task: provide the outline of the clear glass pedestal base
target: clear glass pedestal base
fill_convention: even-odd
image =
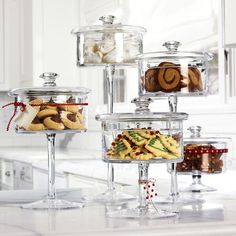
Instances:
[[[26,209],[46,210],[49,209],[64,209],[81,208],[85,206],[82,203],[72,202],[66,200],[58,199],[51,199],[48,198],[34,202],[21,205],[21,208]]]
[[[188,196],[180,196],[178,195],[177,197],[171,196],[167,197],[157,196],[159,197],[155,200],[154,201],[153,199],[154,203],[161,204],[171,204],[182,205],[186,205],[196,203],[203,203],[206,201],[202,199],[201,200],[200,196],[192,196],[194,195]]]
[[[120,202],[124,202],[133,200],[137,199],[135,198],[137,197],[127,194],[117,191],[113,190],[106,190],[105,192],[95,196],[89,196],[83,197],[83,200],[86,202],[92,202],[108,204],[115,204]]]
[[[140,219],[157,219],[162,218],[173,217],[177,215],[177,213],[166,210],[164,210],[156,208],[154,204],[149,204],[148,207],[142,208],[138,207],[119,210],[117,211],[107,212],[107,216],[111,218],[121,218]]]
[[[201,183],[192,183],[191,185],[185,188],[179,190],[182,192],[197,192],[195,193],[204,192],[209,192],[218,190],[214,188],[203,184]]]

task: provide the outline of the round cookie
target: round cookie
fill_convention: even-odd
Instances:
[[[77,114],[70,112],[63,111],[60,115],[61,115],[61,119],[63,123],[67,128],[72,129],[76,129],[76,130],[80,129],[84,129],[84,125],[80,122],[80,120],[77,115]]]
[[[39,111],[37,115],[38,118],[44,118],[50,116],[56,115],[59,113],[55,110],[51,109],[46,109]]]
[[[156,68],[151,68],[153,69],[148,69],[145,73],[145,77],[144,84],[145,90],[148,92],[155,92],[160,91],[160,87],[158,83],[157,78],[158,75],[157,70]]]
[[[43,104],[43,100],[40,98],[36,98],[32,99],[29,103],[29,105],[38,105]],[[32,107],[38,111],[40,110],[40,106],[34,106]]]
[[[44,130],[46,129],[43,123],[41,123],[39,118],[37,117],[34,118],[34,119],[27,129],[29,131],[39,131]]]
[[[68,98],[66,102],[67,104],[67,105],[62,106],[58,107],[62,110],[74,113],[77,113],[79,111],[80,107],[77,105],[68,105],[68,104],[72,104],[76,102],[74,98],[72,96]]]
[[[43,121],[43,122],[46,127],[47,128],[51,130],[64,130],[65,128],[65,127],[62,122],[60,118],[60,115],[58,114],[56,115],[54,115],[50,117],[46,117]]]

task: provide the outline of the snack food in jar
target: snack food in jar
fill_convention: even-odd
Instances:
[[[116,65],[129,65],[134,64],[137,55],[143,52],[143,35],[146,31],[146,29],[140,26],[124,25],[120,23],[114,23],[115,17],[111,15],[107,15],[99,18],[103,23],[102,25],[96,25],[86,26],[79,28],[73,29],[72,32],[77,38],[77,61],[79,66],[84,66],[105,65],[109,64]]]
[[[78,132],[87,130],[87,117],[88,95],[90,91],[89,89],[81,87],[57,87],[55,81],[58,76],[56,73],[43,73],[40,77],[44,79],[43,87],[21,88],[14,89],[9,92],[9,96],[15,97],[15,102],[12,104],[15,105],[16,113],[14,118],[16,125],[16,130],[19,132]]]
[[[167,51],[144,53],[138,56],[137,59],[139,67],[139,92],[140,96],[146,96],[150,97],[175,95],[182,96],[207,95],[208,91],[208,61],[212,60],[212,55],[206,52],[197,52],[179,51],[178,48],[181,44],[176,41],[169,41],[163,44],[167,49]]]

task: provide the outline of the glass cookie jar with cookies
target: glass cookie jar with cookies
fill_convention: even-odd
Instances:
[[[231,151],[231,138],[225,137],[216,137],[202,136],[201,133],[202,127],[198,126],[192,126],[187,129],[190,131],[190,136],[185,138],[184,139],[184,160],[180,163],[177,164],[177,173],[180,175],[192,175],[192,179],[193,181],[191,185],[187,187],[182,189],[182,191],[193,192],[204,192],[217,190],[215,188],[208,186],[204,185],[201,180],[202,174],[220,174],[226,171],[227,167],[229,163]]]
[[[135,113],[125,113],[105,114],[97,115],[96,119],[102,123],[103,153],[104,161],[118,163],[133,163],[146,162],[150,163],[155,162],[161,163],[174,162],[178,162],[182,160],[183,154],[183,147],[182,143],[183,139],[182,130],[183,120],[187,120],[188,115],[185,113],[159,112],[151,113],[148,106],[152,99],[142,97],[133,100],[133,101],[137,107]]]
[[[56,73],[44,73],[40,76],[44,81],[43,87],[21,88],[14,89],[9,92],[9,96],[15,97],[15,102],[11,103],[15,106],[14,119],[17,132],[67,132],[79,132],[87,130],[87,96],[90,91],[89,89],[81,87],[57,87],[55,81],[58,76]]]
[[[179,51],[178,48],[181,44],[176,41],[169,41],[162,44],[168,49],[165,51],[151,52],[142,54],[138,56],[137,60],[139,64],[139,91],[140,95],[149,97],[174,95],[179,96],[189,96],[208,95],[208,62],[213,59],[212,54],[205,52],[197,52]]]

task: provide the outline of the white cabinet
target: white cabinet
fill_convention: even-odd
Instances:
[[[32,14],[32,4],[31,0],[0,0],[0,91],[8,90],[13,87],[29,85],[32,81]]]
[[[236,47],[236,27],[235,29],[236,16],[235,11],[236,13],[236,1],[234,0],[222,0],[222,9],[223,13],[222,15],[223,19],[223,23],[224,37],[223,39],[225,48],[226,47]]]
[[[44,169],[38,168],[33,168],[33,189],[46,189],[48,185],[48,171]],[[64,174],[62,174],[56,173],[55,182],[56,189],[62,188],[66,188],[67,186],[67,182]]]

